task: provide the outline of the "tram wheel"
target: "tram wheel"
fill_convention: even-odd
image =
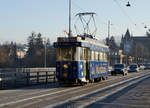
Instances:
[[[83,86],[87,83],[84,82],[80,82],[80,85]]]
[[[106,80],[106,79],[105,75],[103,78],[102,76],[102,80]]]

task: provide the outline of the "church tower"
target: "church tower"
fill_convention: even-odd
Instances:
[[[126,42],[130,41],[131,37],[129,30],[128,28],[124,37],[124,41]]]
[[[120,46],[120,47],[123,51],[127,45],[130,47],[131,47],[132,39],[131,35],[129,31],[129,30],[128,28],[124,36],[122,35]]]

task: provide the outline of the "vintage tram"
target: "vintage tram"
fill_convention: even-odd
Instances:
[[[109,49],[108,50],[108,46],[105,45],[100,42],[96,39],[95,39],[91,36],[92,37],[85,35],[84,36],[70,37],[58,37],[57,42],[54,43],[54,46],[57,50],[56,72],[56,76],[59,82],[66,83],[80,84],[84,84],[90,82],[94,82],[99,81],[106,78],[108,75],[108,57],[107,57]]]

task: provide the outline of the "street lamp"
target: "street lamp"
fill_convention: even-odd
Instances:
[[[132,6],[131,5],[128,0],[128,3],[125,5],[128,7]]]

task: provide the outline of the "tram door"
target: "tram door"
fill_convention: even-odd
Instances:
[[[90,49],[88,48],[82,48],[82,55],[81,60],[85,61],[84,62],[84,78],[89,79],[89,76],[88,78],[89,74],[89,65],[90,55],[91,57]]]
[[[89,76],[90,72],[90,65],[91,55],[91,51],[88,47],[86,50],[87,57],[86,62],[86,79],[89,79],[90,74]]]

